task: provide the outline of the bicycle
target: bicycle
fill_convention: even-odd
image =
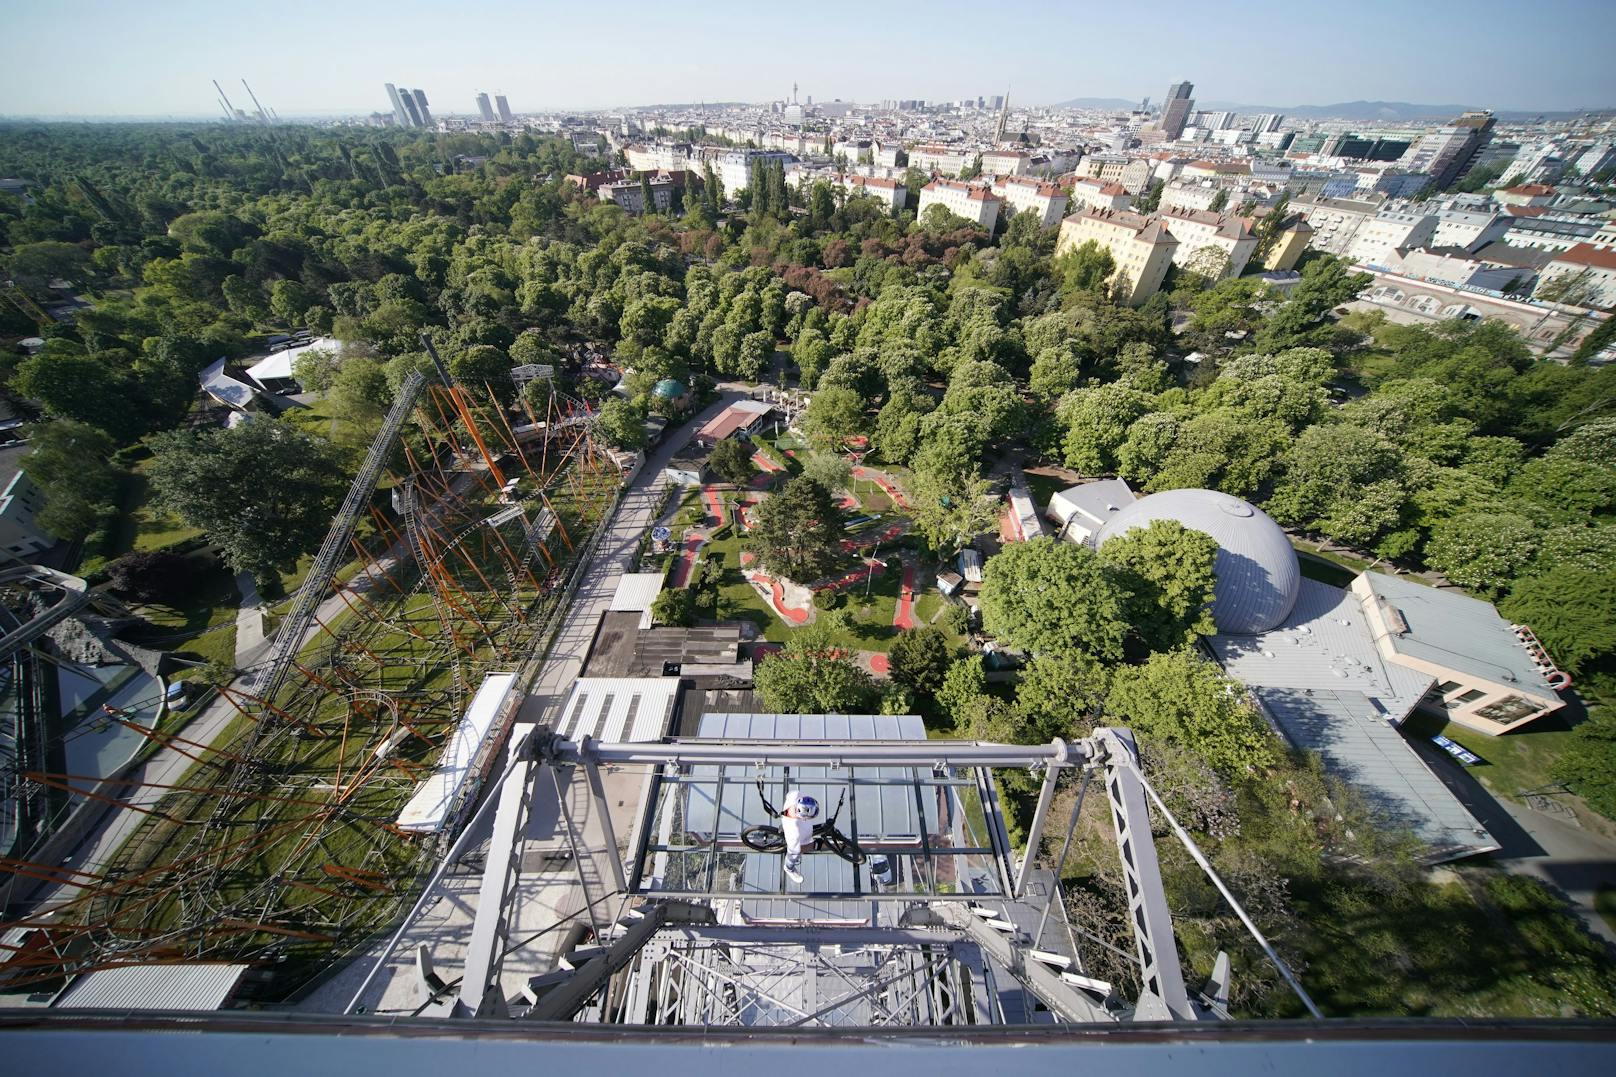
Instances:
[[[857,866],[864,864],[868,857],[855,840],[840,832],[835,825],[845,801],[846,792],[843,788],[834,810],[825,822],[814,824],[812,842],[804,851],[817,851],[822,848],[827,849],[850,864]],[[786,845],[784,832],[780,827],[770,824],[756,824],[743,829],[739,837],[743,844],[754,851],[766,853],[784,853]],[[756,783],[760,798],[766,811],[771,818],[779,818],[780,814],[769,801],[763,787],[763,783],[760,778]]]

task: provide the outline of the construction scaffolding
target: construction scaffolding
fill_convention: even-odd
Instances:
[[[559,621],[564,594],[583,561],[573,550],[608,521],[621,485],[621,469],[595,445],[587,407],[553,396],[540,435],[520,439],[493,392],[481,401],[458,386],[429,385],[416,376],[400,392],[277,636],[269,663],[219,691],[230,725],[205,745],[140,727],[143,734],[194,761],[182,780],[159,784],[130,778],[112,794],[75,775],[30,772],[33,784],[102,801],[141,820],[107,863],[92,867],[5,860],[0,867],[57,889],[44,907],[0,925],[0,989],[48,988],[71,974],[131,964],[198,959],[248,961],[274,974],[267,998],[286,997],[396,917],[454,833],[413,833],[394,826],[400,808],[429,773],[485,672],[520,669],[519,683],[529,677]],[[398,511],[377,507],[373,491],[390,471]],[[411,417],[419,434],[399,440]],[[361,518],[370,521],[370,535],[355,533]]]

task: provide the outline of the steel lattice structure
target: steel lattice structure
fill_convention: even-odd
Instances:
[[[236,721],[210,746],[167,737],[160,741],[196,761],[182,781],[146,789],[146,802],[136,804],[139,782],[111,801],[143,819],[104,871],[18,862],[3,865],[23,876],[75,888],[74,897],[0,927],[42,928],[45,945],[9,946],[8,984],[50,983],[69,973],[128,964],[203,958],[264,961],[281,967],[286,988],[394,918],[447,840],[399,831],[392,821],[454,727],[484,672],[529,668],[556,626],[570,575],[582,565],[573,548],[608,520],[621,484],[620,469],[594,444],[587,408],[554,396],[543,420],[530,412],[521,437],[497,403],[479,404],[458,387],[405,393],[378,437],[287,620],[269,665],[220,690]],[[355,526],[383,464],[402,455],[408,465],[397,478],[403,527],[370,506],[371,535],[356,537]],[[35,780],[82,795],[94,795],[69,775],[32,775]],[[420,434],[396,451],[402,418],[412,414]],[[343,551],[353,556],[351,576],[333,580]]]

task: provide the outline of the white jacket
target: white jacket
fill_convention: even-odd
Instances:
[[[784,836],[788,852],[797,853],[813,841],[814,821],[797,818],[794,814],[799,792],[794,790],[787,795],[780,819],[780,826]]]

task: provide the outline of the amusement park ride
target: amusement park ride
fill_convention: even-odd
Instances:
[[[600,543],[625,497],[622,465],[594,443],[588,410],[559,396],[518,424],[494,392],[469,392],[439,363],[440,385],[416,375],[403,385],[264,663],[218,693],[235,722],[210,744],[144,729],[156,744],[193,762],[180,782],[88,787],[65,774],[22,777],[85,795],[124,826],[103,857],[71,865],[9,858],[0,867],[38,885],[27,908],[0,926],[0,991],[46,990],[95,971],[236,963],[267,981],[258,1009],[187,1015],[46,1010],[0,1012],[19,1064],[166,1068],[284,1073],[289,1066],[438,1073],[451,1068],[530,1072],[536,1063],[605,1073],[712,1072],[716,1044],[731,1069],[801,1072],[846,1064],[931,1073],[966,1064],[1068,1072],[1087,1061],[1131,1072],[1293,1070],[1418,1072],[1437,1058],[1486,1073],[1509,1059],[1580,1068],[1610,1053],[1607,1037],[1583,1031],[1557,1039],[1514,1028],[1416,1035],[1405,1028],[1333,1027],[1145,777],[1128,731],[1103,727],[1081,740],[1025,745],[931,739],[916,717],[692,712],[655,739],[564,737],[566,701],[534,690],[582,580],[596,594],[625,569]],[[1230,1019],[1231,960],[1221,953],[1187,985],[1157,857],[1157,832],[1182,845],[1312,1020],[1249,1026]],[[1059,882],[1089,796],[1108,805],[1133,944],[1126,952],[1068,915]],[[400,807],[448,753],[461,717],[496,677],[525,703],[503,708],[466,768],[475,775],[441,805],[432,826],[401,825]],[[799,790],[834,809],[804,852],[800,883],[787,873],[768,806]],[[1020,854],[1010,839],[995,772],[1031,772],[1039,794]],[[1129,985],[1109,981],[1084,962],[1098,945],[1125,959]],[[383,473],[394,475],[394,515],[371,503]],[[631,495],[661,502],[660,480],[646,474]]]

